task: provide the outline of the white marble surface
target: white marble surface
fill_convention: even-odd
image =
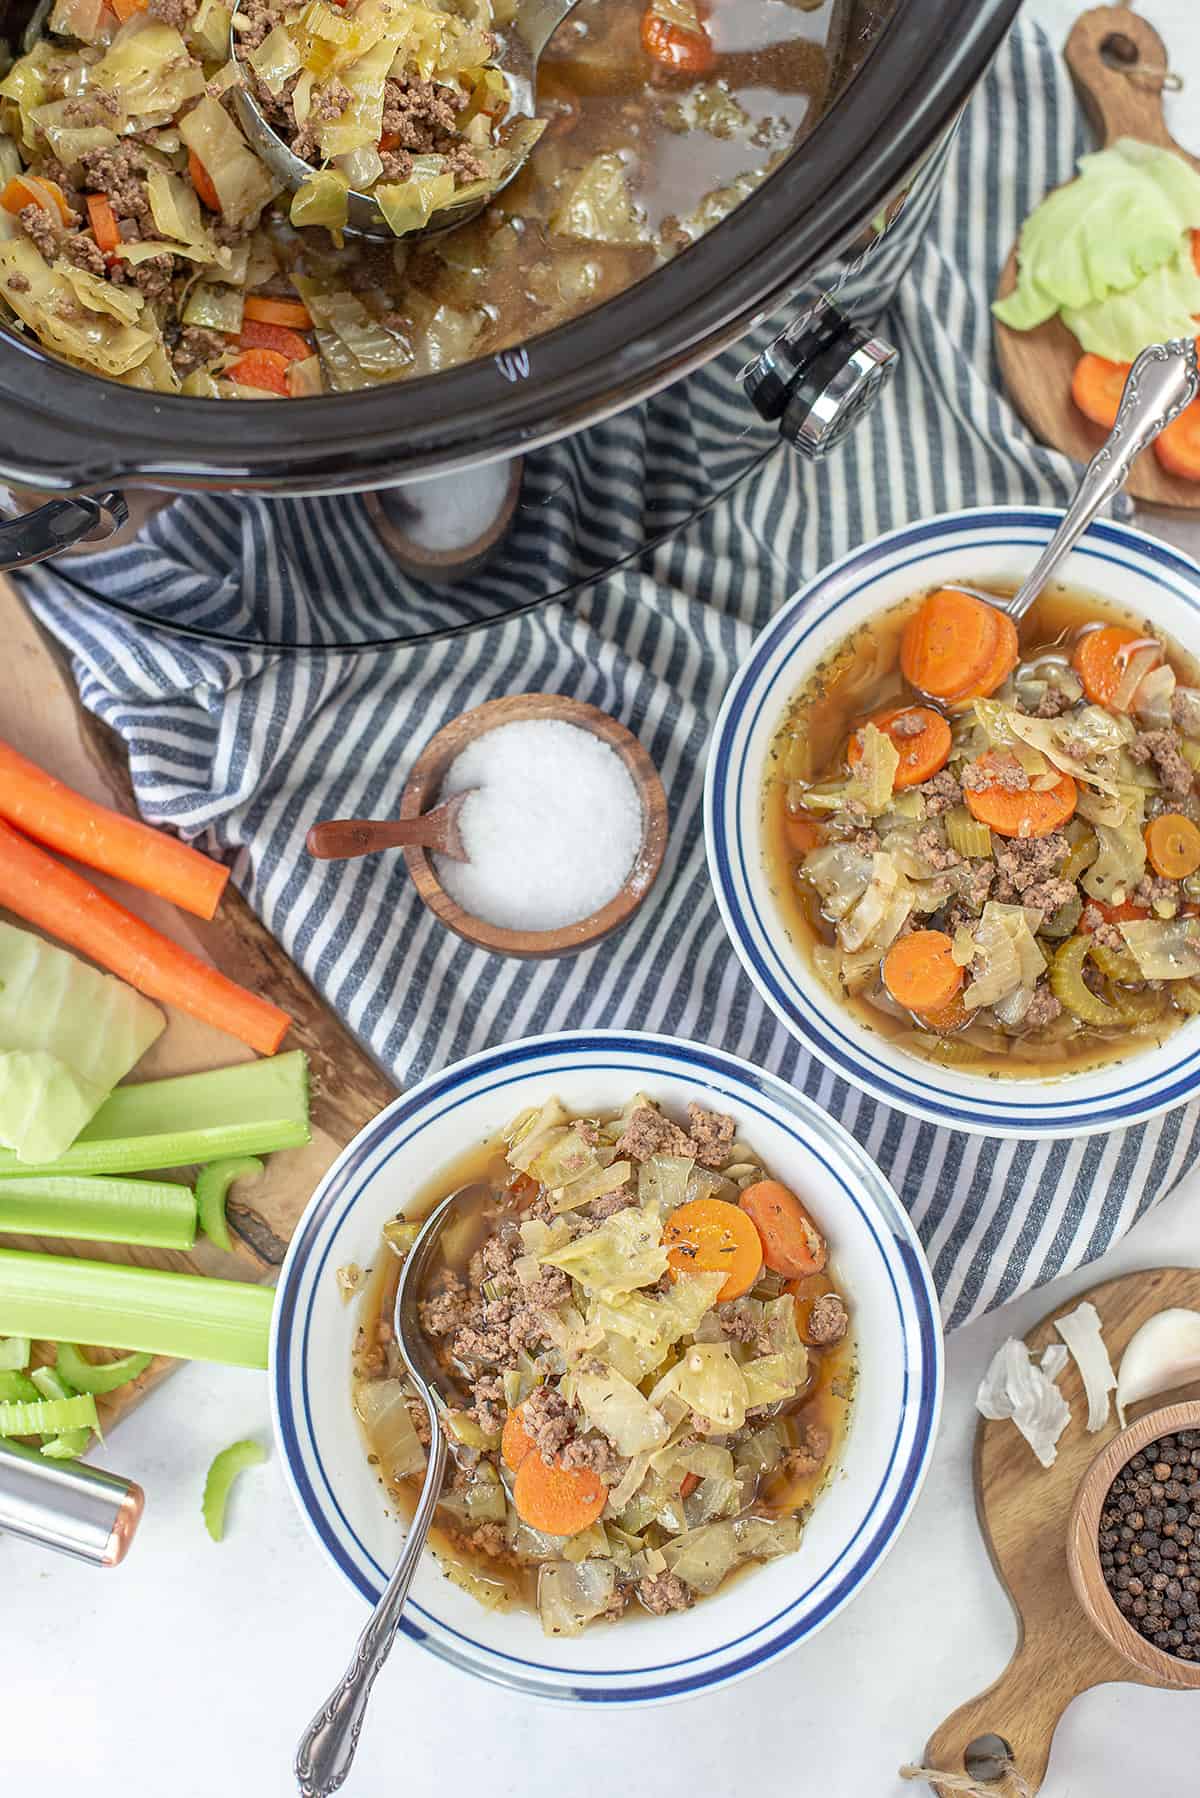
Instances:
[[[287,1495],[277,1461],[245,1478],[223,1546],[210,1544],[198,1515],[204,1470],[216,1449],[246,1434],[270,1441],[265,1380],[252,1374],[188,1367],[143,1407],[99,1458],[143,1482],[148,1513],[128,1563],[103,1575],[0,1539],[0,1666],[4,1671],[3,1790],[20,1798],[280,1798],[295,1791],[289,1766],[296,1734],[343,1665],[364,1609],[308,1539]],[[478,1685],[401,1640],[378,1686],[350,1791],[357,1798],[425,1797],[452,1772],[454,1786],[503,1798],[607,1798],[616,1789],[660,1798],[727,1798],[753,1790],[766,1798],[900,1798],[899,1764],[918,1755],[931,1728],[1000,1673],[1015,1643],[1015,1626],[977,1535],[969,1475],[973,1391],[990,1352],[1005,1334],[1026,1330],[1058,1294],[1037,1293],[953,1337],[945,1417],[932,1474],[902,1543],[870,1589],[811,1645],[727,1692],[654,1712],[604,1716],[549,1709]],[[1060,1729],[1043,1798],[1124,1798],[1133,1789],[1185,1790],[1200,1740],[1200,1695],[1168,1695],[1120,1685],[1077,1700]],[[1200,1175],[1104,1260],[1102,1276],[1149,1265],[1198,1262]],[[1200,90],[1200,33],[1194,0],[1147,0],[1144,10],[1169,38],[1194,94]],[[1032,0],[1030,11],[1060,33],[1077,14],[1076,0]],[[1200,152],[1199,114],[1176,102],[1174,129]],[[1078,1290],[1099,1276],[1091,1269],[1063,1286]],[[1200,530],[1183,540],[1200,549]]]

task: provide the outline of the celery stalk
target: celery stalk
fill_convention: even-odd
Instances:
[[[78,1428],[100,1429],[94,1398],[89,1394],[58,1400],[44,1400],[0,1403],[0,1436],[21,1436],[53,1434]]]
[[[56,1371],[59,1378],[68,1382],[73,1390],[91,1393],[95,1395],[107,1394],[136,1378],[149,1367],[152,1357],[147,1353],[130,1353],[113,1362],[94,1364],[89,1362],[74,1344],[62,1342],[57,1345]]]
[[[0,1375],[0,1402],[36,1400],[39,1395],[37,1387],[27,1373],[16,1371],[2,1371]]]
[[[40,1451],[44,1457],[58,1460],[75,1459],[84,1453],[89,1445],[91,1433],[90,1428],[75,1428],[47,1438],[43,1443]],[[32,1380],[37,1391],[43,1398],[64,1400],[76,1396],[76,1389],[70,1385],[54,1367],[42,1366],[33,1371]]]
[[[28,1336],[14,1336],[0,1340],[0,1372],[21,1371],[27,1368],[31,1357],[32,1343]]]
[[[96,1176],[23,1176],[0,1180],[0,1231],[120,1243],[185,1251],[194,1247],[197,1211],[193,1190],[182,1184]]]
[[[259,1285],[141,1267],[79,1260],[25,1251],[0,1250],[0,1329],[43,1340],[64,1341],[266,1369],[273,1290]]]
[[[222,1069],[116,1088],[69,1149],[53,1162],[33,1166],[19,1162],[11,1151],[0,1151],[0,1179],[37,1174],[120,1175],[214,1161],[232,1155],[263,1154],[309,1142],[307,1060],[301,1051],[295,1051]]]
[[[239,1473],[252,1466],[262,1464],[266,1458],[265,1450],[254,1440],[246,1439],[235,1443],[218,1454],[211,1465],[206,1478],[202,1501],[202,1512],[206,1528],[211,1538],[217,1543],[224,1539],[225,1516],[230,1490]]]
[[[223,1159],[202,1169],[196,1182],[196,1204],[199,1224],[205,1235],[220,1249],[229,1252],[233,1249],[226,1216],[226,1202],[229,1189],[239,1179],[259,1179],[263,1172],[263,1162],[253,1155]]]

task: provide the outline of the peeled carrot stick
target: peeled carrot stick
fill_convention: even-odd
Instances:
[[[226,868],[176,838],[83,797],[0,741],[0,817],[42,844],[98,870],[156,894],[207,920],[213,917],[229,876]]]
[[[168,1003],[241,1039],[261,1054],[274,1054],[286,1034],[291,1021],[280,1008],[245,990],[148,925],[10,827],[0,821],[0,905],[92,959],[147,996]]]

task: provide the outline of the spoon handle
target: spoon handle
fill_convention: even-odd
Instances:
[[[441,848],[441,821],[422,816],[403,820],[348,819],[323,821],[310,828],[305,839],[308,852],[313,858],[336,860],[350,859],[383,850],[411,846]]]
[[[1015,619],[1020,619],[1034,602],[1061,560],[1069,553],[1101,508],[1119,492],[1137,456],[1195,399],[1200,388],[1195,340],[1179,339],[1146,348],[1131,367],[1113,430],[1087,467],[1075,498],[1037,564],[1005,610]]]
[[[437,1418],[431,1414],[431,1444],[426,1473],[418,1504],[397,1566],[359,1638],[347,1672],[301,1738],[294,1765],[301,1798],[326,1798],[342,1786],[351,1769],[372,1686],[392,1647],[414,1573],[436,1510],[447,1459],[447,1443]]]

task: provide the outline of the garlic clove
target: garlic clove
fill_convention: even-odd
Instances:
[[[1127,1407],[1136,1402],[1166,1392],[1200,1378],[1200,1312],[1183,1308],[1168,1308],[1150,1317],[1135,1333],[1122,1356],[1118,1376],[1116,1402],[1120,1424],[1125,1427]]]

